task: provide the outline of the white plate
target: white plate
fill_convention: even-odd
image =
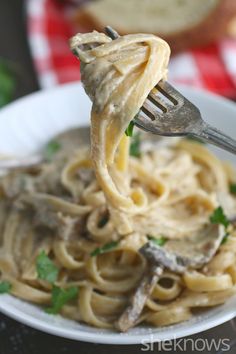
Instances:
[[[32,94],[13,103],[0,111],[0,152],[22,155],[34,152],[55,135],[69,128],[89,124],[90,103],[80,84],[76,83],[59,87],[55,89]],[[9,295],[2,295],[0,301],[0,311],[21,322],[40,330],[63,337],[78,340],[98,343],[117,344],[136,344],[151,341],[158,341],[182,337],[206,330],[223,323],[232,318],[236,315],[236,297],[232,298],[225,304],[210,310],[193,318],[188,322],[164,328],[137,327],[131,330],[126,334],[119,334],[114,331],[102,330],[94,328],[55,316],[48,315],[38,307],[15,298]],[[180,87],[180,91],[199,106],[205,119],[232,136],[236,137],[236,105],[226,100],[205,92],[194,90],[188,87]],[[214,148],[215,152],[222,158],[232,161],[236,166],[236,157],[228,153]]]

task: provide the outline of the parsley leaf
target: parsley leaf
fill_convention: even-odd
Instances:
[[[38,256],[36,260],[36,267],[39,280],[40,279],[45,280],[52,284],[57,280],[58,274],[58,269],[56,266],[50,259],[46,254],[44,250],[38,255]]]
[[[61,147],[60,143],[54,140],[50,141],[46,146],[44,152],[44,156],[46,160],[51,161],[54,156],[61,148]]]
[[[131,121],[128,126],[126,130],[125,131],[126,136],[132,137],[133,136],[134,122],[135,121]]]
[[[99,220],[98,225],[99,228],[103,228],[107,223],[109,220],[109,219],[108,215],[105,215]]]
[[[94,256],[96,256],[110,251],[117,247],[119,243],[119,241],[113,241],[109,243],[108,243],[101,247],[97,248],[92,251],[90,255],[93,257]]]
[[[230,192],[231,194],[235,194],[236,196],[236,183],[232,183],[230,186]]]
[[[225,244],[227,241],[230,234],[228,233],[226,233],[221,242],[221,245]]]
[[[138,158],[139,158],[141,154],[140,149],[141,141],[140,137],[140,133],[136,133],[133,137],[130,145],[130,152],[129,150],[130,156],[132,156]]]
[[[194,142],[202,144],[206,144],[204,141],[197,137],[190,135],[189,135],[185,138],[188,140],[194,141]]]
[[[8,61],[5,60],[1,58],[0,61],[0,108],[7,104],[8,103],[13,99],[14,89],[15,91],[16,82],[12,71],[8,62]]]
[[[50,314],[58,314],[64,305],[71,300],[75,299],[78,295],[79,289],[76,287],[70,287],[66,289],[63,289],[59,287],[54,285],[52,291],[51,303],[51,307],[50,307],[46,309],[46,312]]]
[[[12,286],[11,285],[8,281],[4,281],[0,282],[0,294],[9,293],[11,289]]]
[[[161,247],[169,240],[163,236],[162,236],[158,238],[148,235],[148,239],[152,242]]]
[[[226,228],[228,227],[230,223],[225,214],[224,213],[223,209],[221,206],[214,210],[214,211],[210,218],[211,223],[214,224],[221,224]]]

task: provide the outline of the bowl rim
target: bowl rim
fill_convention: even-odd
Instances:
[[[166,340],[175,339],[198,333],[214,327],[223,323],[231,319],[236,316],[236,309],[231,308],[226,310],[224,314],[215,315],[207,320],[197,322],[190,326],[185,326],[176,328],[177,333],[174,333],[175,328],[173,327],[173,334],[164,335],[165,331],[155,333],[155,328],[148,328],[140,333],[133,333],[127,334],[110,332],[102,333],[91,331],[91,332],[79,329],[68,329],[53,325],[26,313],[18,309],[13,305],[4,303],[4,301],[0,301],[0,311],[4,314],[20,322],[38,330],[61,337],[87,342],[103,344],[117,344],[121,345],[136,344],[141,344]],[[17,109],[18,104],[27,104],[30,99],[40,97],[42,99],[51,93],[55,94],[65,90],[69,90],[74,87],[81,87],[81,83],[75,82],[58,86],[58,87],[36,92],[18,99],[12,103],[3,108],[0,113],[0,125],[1,123],[2,116],[7,115],[9,109]],[[178,89],[183,90],[187,90],[192,93],[197,95],[201,99],[206,99],[212,104],[221,105],[227,111],[231,110],[236,113],[236,105],[227,99],[203,90],[183,85],[177,85]],[[10,295],[1,295],[1,300],[8,296],[13,297]]]
[[[177,335],[174,333],[168,336],[168,338],[161,333],[155,333],[147,327],[147,334],[135,334],[107,332],[103,333],[90,332],[79,331],[79,329],[66,329],[57,327],[55,328],[46,322],[25,314],[22,318],[22,312],[14,308],[13,311],[9,310],[0,304],[0,312],[19,322],[37,330],[63,338],[79,341],[91,343],[114,345],[134,345],[160,342],[168,340],[175,340],[203,332],[207,330],[215,327],[233,319],[236,315],[236,310],[231,312],[226,312],[224,316],[218,316],[218,318],[214,320],[214,324],[209,325],[210,321],[195,323],[194,332],[191,326],[184,328],[183,333],[180,328]],[[10,295],[2,295],[5,296],[12,296]],[[190,321],[182,323],[185,324]]]

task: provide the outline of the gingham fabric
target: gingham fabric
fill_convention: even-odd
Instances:
[[[78,31],[84,29],[73,28],[70,19],[71,13],[73,6],[70,0],[27,0],[28,37],[33,59],[41,87],[46,88],[59,84],[72,81],[76,81],[80,79],[79,64],[76,58],[71,54],[68,44],[68,39]],[[227,38],[222,41],[211,45],[201,49],[196,49],[177,55],[171,59],[169,74],[169,81],[173,83],[181,83],[209,90],[222,95],[232,98],[236,98],[236,40]]]

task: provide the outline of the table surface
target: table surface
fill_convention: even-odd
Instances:
[[[126,346],[102,345],[78,342],[60,338],[37,331],[19,323],[1,314],[0,315],[0,354],[54,354],[77,353],[77,351],[84,354],[89,353],[103,354],[110,353],[116,354],[123,352],[131,354],[138,353],[147,352],[147,348],[140,346]],[[25,17],[23,7],[23,0],[0,0],[0,56],[15,62],[20,69],[20,74],[16,91],[15,98],[25,95],[39,89],[38,83],[30,55],[26,37]],[[221,338],[234,343],[236,328],[236,322],[232,321],[216,328],[194,336],[188,337],[196,341],[199,338],[204,340],[217,339]],[[184,352],[193,353],[198,352],[192,346],[192,342],[188,341]],[[149,348],[149,352],[157,352],[159,346],[155,345]],[[219,351],[213,350],[209,351],[205,350],[200,353],[216,353]],[[236,353],[235,348],[226,353]],[[175,353],[183,352],[177,347]],[[165,353],[169,350],[162,350],[158,353]],[[174,350],[174,342],[171,351]]]

